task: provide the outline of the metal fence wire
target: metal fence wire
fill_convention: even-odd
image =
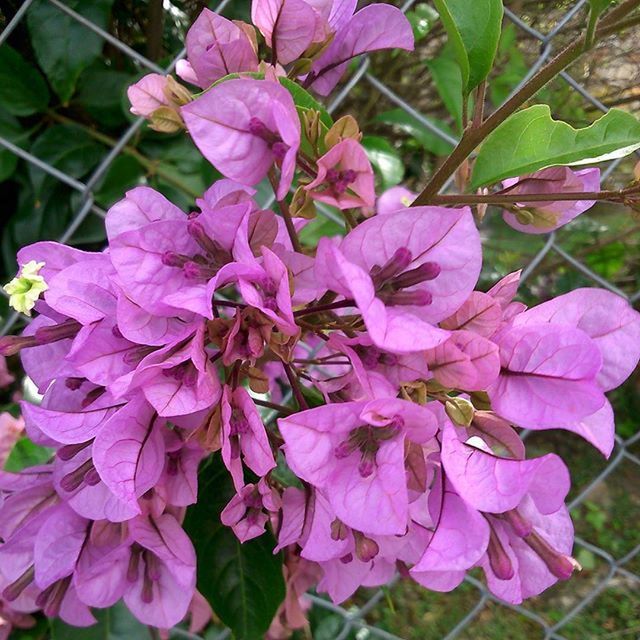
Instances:
[[[520,606],[506,605],[488,592],[484,585],[473,577],[466,578],[467,586],[477,595],[467,611],[460,611],[457,623],[440,635],[447,640],[459,637],[474,638],[482,637],[475,631],[484,613],[491,608],[491,615],[513,620],[514,613],[527,619],[528,636],[554,640],[567,640],[563,633],[570,623],[575,623],[607,588],[623,584],[634,597],[640,598],[640,542],[636,537],[636,546],[620,557],[581,538],[576,536],[574,554],[586,549],[595,558],[601,570],[597,581],[571,601],[562,613],[551,620],[526,602]],[[71,222],[60,238],[60,242],[68,241],[88,216],[104,217],[106,212],[95,203],[94,190],[115,160],[144,124],[144,119],[139,118],[128,127],[86,181],[79,181],[2,137],[0,145],[31,165],[41,170],[80,194],[80,199]],[[371,614],[389,595],[394,586],[373,592],[369,590],[346,608],[334,605],[324,598],[310,594],[313,605],[327,610],[337,616],[340,625],[330,635],[337,640],[374,638],[405,640],[371,623]],[[363,58],[356,70],[341,87],[328,106],[330,112],[337,112],[356,85],[368,85],[367,91],[376,92],[414,118],[435,135],[448,142],[455,143],[455,138],[442,130],[373,74],[369,59]],[[588,1],[569,2],[565,13],[547,33],[540,32],[517,13],[522,2],[506,0],[505,20],[514,24],[518,34],[539,42],[539,55],[529,69],[523,83],[545,64],[558,48],[558,36],[580,11],[586,11]],[[629,295],[598,274],[564,248],[555,234],[551,233],[542,247],[523,270],[522,280],[526,281],[548,255],[574,271],[595,286],[604,287],[634,303],[640,299],[640,290]],[[631,438],[624,439],[617,435],[615,449],[603,469],[598,469],[568,506],[574,514],[621,465],[634,465],[634,472],[640,472],[640,458],[637,454],[640,435],[639,430]],[[185,54],[184,49],[163,69],[59,0],[37,0],[49,3],[101,37],[144,70],[159,73],[170,73]],[[559,76],[592,107],[603,112],[608,108],[565,71]],[[0,35],[0,47],[24,18],[34,0],[25,0]],[[598,636],[604,638],[640,638],[640,619],[626,621],[628,628]],[[16,328],[20,318],[17,313],[8,317],[0,332],[4,334]],[[623,160],[619,159],[608,163],[602,174],[603,181],[607,181]],[[214,10],[222,14],[231,4],[231,0],[223,0]],[[405,12],[411,9],[416,0],[408,0],[401,8]],[[230,636],[227,630],[212,636],[220,640]],[[500,637],[511,637],[508,624]],[[321,209],[320,214],[333,217],[332,211]],[[638,528],[638,522],[629,521],[628,526]],[[639,609],[631,603],[637,619]]]

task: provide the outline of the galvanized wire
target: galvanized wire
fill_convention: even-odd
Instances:
[[[640,575],[630,568],[633,560],[640,556],[640,544],[618,559],[605,550],[577,536],[575,544],[600,559],[606,568],[605,576],[553,625],[525,605],[507,605],[491,594],[482,583],[470,576],[466,581],[477,590],[478,600],[442,638],[452,640],[464,632],[474,633],[474,623],[490,603],[517,612],[539,627],[540,637],[546,640],[565,640],[561,630],[577,617],[616,579],[623,579],[640,589]],[[81,195],[71,223],[59,239],[62,243],[69,240],[86,217],[93,215],[103,219],[106,212],[94,203],[94,189],[145,122],[141,118],[133,122],[104,157],[85,182],[76,179],[2,137],[0,145],[31,165],[45,172]],[[345,101],[355,86],[367,82],[369,91],[376,91],[447,143],[455,144],[457,140],[410,104],[373,74],[369,60],[365,57],[354,72],[333,98],[328,107],[332,113]],[[398,636],[370,624],[366,616],[380,604],[385,594],[379,589],[362,605],[346,609],[316,595],[309,595],[314,606],[323,608],[341,617],[344,623],[335,638],[346,639],[354,632],[358,640],[371,637],[392,640],[404,640]],[[596,285],[603,287],[634,302],[640,299],[640,291],[628,295],[614,284],[596,273],[562,246],[554,233],[550,233],[544,244],[523,269],[522,281],[526,282],[548,255],[556,254],[568,266]],[[563,16],[547,34],[540,32],[507,7],[505,11],[506,18],[520,30],[540,42],[540,53],[512,94],[547,62],[554,52],[555,39],[572,19],[587,8],[587,0],[579,0],[571,5]],[[629,449],[640,441],[639,432],[627,440],[616,435],[615,449],[605,468],[594,476],[568,506],[573,512],[586,502],[596,489],[624,463],[635,465],[640,471],[640,458]],[[102,38],[145,69],[159,73],[169,73],[186,53],[181,50],[164,69],[67,6],[60,0],[46,0],[59,10]],[[594,107],[606,113],[608,108],[565,70],[559,77]],[[24,18],[34,0],[25,0],[0,35],[0,47]],[[623,160],[614,160],[603,170],[602,179],[606,181]],[[19,319],[19,314],[13,314],[3,323],[2,334],[11,330]],[[320,214],[341,222],[331,210],[321,206]],[[407,12],[417,0],[407,0],[401,8]],[[223,0],[215,11],[222,12],[231,0]],[[217,636],[221,640],[230,636],[227,630]],[[629,527],[638,526],[637,522],[630,522]],[[274,204],[271,198],[267,205]]]

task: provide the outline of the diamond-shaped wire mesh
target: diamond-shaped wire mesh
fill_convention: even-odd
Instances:
[[[597,563],[597,570],[592,570],[592,577],[569,597],[562,597],[562,614],[549,615],[545,605],[507,605],[495,598],[476,577],[468,577],[464,586],[466,610],[460,611],[458,620],[440,633],[440,638],[487,638],[480,629],[484,615],[512,620],[514,614],[526,620],[527,638],[537,637],[552,640],[567,640],[563,632],[592,606],[609,587],[622,587],[629,589],[632,615],[627,628],[600,637],[640,637],[640,611],[637,604],[640,597],[640,534],[637,530],[631,547],[622,555],[616,555],[577,536],[575,552],[588,551]],[[104,217],[106,212],[94,201],[95,188],[114,162],[144,125],[144,119],[138,118],[128,127],[85,181],[79,181],[0,136],[0,146],[74,190],[81,196],[71,222],[59,239],[63,243],[69,240],[88,216]],[[309,595],[314,606],[336,615],[341,623],[329,636],[337,640],[375,638],[399,640],[403,638],[376,625],[373,613],[381,606],[393,609],[393,590],[399,584],[398,580],[387,587],[354,599],[347,608],[334,605],[323,597]],[[442,140],[455,145],[457,139],[410,104],[374,74],[370,59],[364,58],[328,104],[328,111],[337,113],[358,84],[401,109]],[[587,0],[559,4],[567,9],[548,32],[542,33],[519,15],[517,8],[523,3],[506,0],[505,19],[513,24],[519,34],[539,43],[539,55],[533,60],[525,77],[513,89],[513,93],[548,61],[557,49],[556,43],[566,27],[587,9]],[[640,431],[636,429],[633,436],[625,439],[616,434],[616,447],[611,457],[591,474],[570,503],[569,507],[574,514],[609,480],[625,467],[625,479],[633,473],[640,474],[640,455]],[[585,264],[584,251],[577,257],[563,247],[556,234],[551,233],[523,270],[522,282],[526,282],[545,260],[553,258],[563,266],[574,270],[591,285],[604,287],[634,303],[640,300],[640,290],[627,293]],[[49,3],[98,35],[146,71],[169,74],[185,53],[181,50],[166,68],[162,68],[58,0],[37,0]],[[608,108],[565,70],[559,77],[596,110],[606,112]],[[34,0],[25,0],[0,35],[0,47],[24,18]],[[20,317],[14,313],[8,317],[1,330],[2,335],[17,327]],[[602,172],[603,181],[609,180],[624,160],[614,160]],[[214,10],[223,14],[232,0],[223,0]],[[416,0],[407,0],[401,7],[406,12],[416,4]],[[340,222],[330,210],[322,208],[319,213]],[[221,640],[230,636],[229,631],[221,631],[215,638]],[[631,518],[627,524],[632,529],[638,529],[638,522]],[[501,637],[512,637],[508,624]],[[587,637],[579,633],[570,637]]]

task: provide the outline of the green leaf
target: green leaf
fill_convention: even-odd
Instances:
[[[502,0],[433,0],[447,32],[449,40],[455,51],[461,71],[465,93],[468,94],[486,78],[492,66],[499,42],[503,12]]]
[[[640,121],[630,114],[614,108],[587,127],[578,130],[565,122],[553,120],[548,105],[534,105],[511,116],[489,135],[483,144],[476,160],[472,176],[473,188],[497,182],[508,177],[519,176],[552,166],[585,165],[626,156],[640,147]]]
[[[44,0],[37,0],[29,9],[27,19],[32,44],[38,61],[63,104],[67,104],[74,92],[77,81],[82,71],[90,65],[100,55],[104,42],[103,38],[52,4]],[[64,0],[67,6],[86,18],[98,27],[107,28],[112,0]]]
[[[373,121],[390,125],[398,128],[409,135],[422,147],[435,155],[442,156],[446,155],[452,151],[453,145],[436,134],[415,118],[399,108],[384,112],[376,116]],[[439,129],[451,136],[454,135],[450,127],[444,122],[431,118],[424,117],[428,119]]]
[[[146,171],[135,158],[125,155],[117,157],[112,163],[103,178],[98,184],[95,194],[96,201],[103,207],[107,208],[124,197],[126,191],[141,183]]]
[[[287,89],[292,96],[296,107],[309,110],[312,109],[320,112],[320,119],[329,129],[333,124],[333,119],[324,106],[314,98],[304,89],[298,84],[286,78],[279,78],[280,83]]]
[[[93,613],[98,621],[95,625],[84,628],[70,626],[59,619],[51,620],[51,640],[141,640],[150,638],[149,629],[135,618],[122,602],[108,609],[94,609]]]
[[[588,0],[590,7],[589,17],[587,29],[587,33],[585,42],[587,47],[590,47],[593,42],[596,27],[600,16],[614,0]]]
[[[383,189],[387,189],[400,183],[404,176],[404,165],[396,150],[386,139],[376,136],[365,136],[362,140],[362,144],[365,149],[370,161],[381,177]]]
[[[22,129],[19,121],[7,111],[0,109],[0,136],[19,146],[28,139],[29,132]],[[9,178],[14,172],[18,162],[18,157],[11,151],[4,148],[0,148],[0,182]]]
[[[127,87],[133,82],[133,78],[130,74],[113,70],[107,67],[101,67],[96,64],[86,70],[80,78],[77,96],[77,102],[96,120],[101,124],[110,128],[116,128],[126,124],[128,118],[122,106]]]
[[[269,532],[244,544],[240,543],[231,529],[221,524],[220,513],[235,492],[230,478],[218,455],[203,464],[200,471],[198,503],[188,508],[184,527],[194,543],[198,559],[198,574],[197,587],[209,602],[217,615],[233,632],[236,640],[259,640],[263,638],[277,609],[285,598],[285,587],[282,571],[282,559],[280,554],[273,555],[275,540]]]
[[[455,59],[455,53],[452,47],[446,46],[442,50],[438,56],[426,62],[427,66],[431,72],[436,89],[447,110],[452,116],[460,131],[462,130],[463,96],[463,89],[462,78],[460,68]]]
[[[49,92],[45,80],[35,66],[30,65],[23,57],[7,44],[3,44],[0,48],[0,110],[18,116],[26,116],[44,111],[47,107],[49,100]]]
[[[15,473],[20,471],[26,468],[46,463],[52,457],[52,450],[35,444],[28,437],[22,437],[17,441],[5,463],[4,470]]]
[[[56,125],[46,130],[36,140],[31,148],[31,154],[59,169],[71,177],[78,179],[87,174],[102,158],[106,152],[105,148],[81,128],[70,125]],[[42,188],[46,175],[43,171],[33,166],[29,166],[29,173],[36,192]]]

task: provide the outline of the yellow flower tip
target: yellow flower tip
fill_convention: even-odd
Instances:
[[[43,277],[38,272],[44,267],[45,263],[32,260],[23,265],[18,275],[3,287],[4,291],[10,296],[9,301],[9,305],[15,310],[30,317],[32,310],[41,294],[49,288]]]

